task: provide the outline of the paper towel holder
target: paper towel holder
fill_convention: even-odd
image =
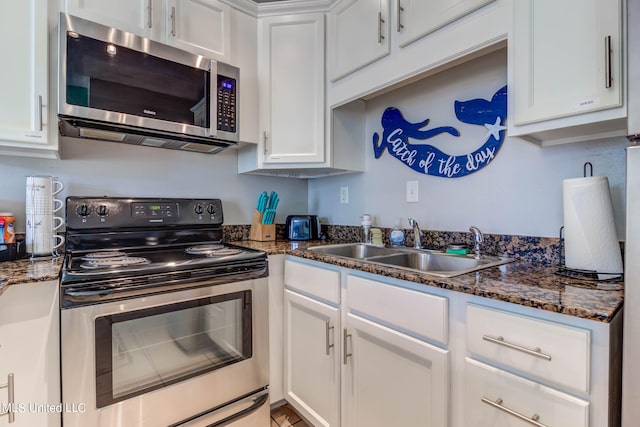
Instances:
[[[570,268],[566,267],[564,255],[564,226],[561,226],[559,234],[558,259],[557,269],[555,273],[563,276],[581,280],[604,282],[623,282],[624,278],[624,274],[619,272],[614,273],[602,272],[591,270],[586,270]],[[598,275],[608,275],[615,276],[605,279],[600,279]],[[586,163],[585,165],[585,172],[586,170]]]
[[[585,162],[583,166],[583,177],[593,177],[593,166],[591,162]],[[587,175],[587,167],[589,167],[590,173],[591,174]]]

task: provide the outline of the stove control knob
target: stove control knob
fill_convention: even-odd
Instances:
[[[84,217],[88,216],[90,214],[90,210],[89,206],[85,204],[82,204],[77,207],[76,211],[79,216]]]
[[[108,209],[106,205],[99,205],[97,211],[98,215],[103,217],[107,215],[108,213]]]
[[[216,206],[212,204],[209,204],[207,207],[207,212],[211,215],[215,215],[216,213]]]
[[[204,208],[202,204],[198,203],[194,206],[194,210],[195,214],[200,215],[202,215],[204,211]]]

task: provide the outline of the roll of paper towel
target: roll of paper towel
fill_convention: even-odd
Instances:
[[[565,263],[567,268],[595,271],[601,273],[618,273],[613,275],[603,274],[598,274],[599,279],[606,279],[618,276],[623,272],[622,258],[615,225],[609,185],[607,177],[596,176],[563,180],[563,189],[564,232],[565,244]]]

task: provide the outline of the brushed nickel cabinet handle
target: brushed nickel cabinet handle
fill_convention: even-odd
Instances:
[[[148,0],[147,4],[148,18],[147,24],[148,28],[152,28],[153,24],[152,15],[152,1],[154,0]]]
[[[401,13],[404,12],[404,9],[401,4],[401,0],[397,0],[397,32],[401,32],[401,31],[404,27],[401,22]]]
[[[510,348],[545,360],[550,361],[553,359],[550,355],[541,352],[541,349],[537,347],[532,349],[508,342],[502,336],[494,337],[487,335],[483,335],[483,340]]]
[[[385,22],[383,18],[382,17],[382,12],[379,12],[378,15],[378,43],[381,44],[384,39],[384,37],[382,33],[382,24]]]
[[[268,155],[269,150],[268,143],[269,142],[268,135],[267,131],[263,131],[264,150],[264,155]]]
[[[347,333],[347,328],[343,329],[343,364],[346,365],[348,357],[352,356],[352,353],[348,353],[347,350],[347,341],[351,336],[352,335]]]
[[[176,35],[176,9],[177,8],[173,7],[171,9],[171,35],[175,37]]]
[[[548,426],[537,421],[540,419],[539,414],[535,414],[530,418],[513,410],[502,405],[503,401],[500,397],[497,400],[493,401],[482,396],[481,401],[484,403],[494,407],[511,415],[515,417],[531,424],[538,427],[548,427]]]
[[[7,388],[8,392],[8,407],[6,411],[0,412],[0,416],[8,416],[8,423],[12,423],[15,422],[15,407],[14,384],[14,374],[10,373],[7,377],[7,383],[0,385],[0,389]]]
[[[334,347],[334,344],[330,344],[330,331],[334,330],[334,326],[330,326],[330,322],[326,320],[325,325],[325,341],[326,355],[330,355],[330,349]]]
[[[611,36],[606,36],[604,40],[605,46],[605,88],[612,88],[612,61],[611,40]]]
[[[39,131],[43,131],[43,99],[42,95],[39,95],[38,97],[38,101],[39,127]]]

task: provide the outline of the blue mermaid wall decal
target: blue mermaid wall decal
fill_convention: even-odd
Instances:
[[[373,136],[373,145],[375,158],[380,158],[386,150],[394,157],[417,172],[429,175],[451,178],[456,178],[468,175],[482,169],[494,159],[505,138],[505,125],[507,106],[507,89],[506,85],[495,93],[490,100],[482,99],[473,99],[466,101],[454,101],[455,115],[460,122],[487,127],[486,141],[477,149],[470,153],[456,156],[450,155],[429,144],[416,144],[409,142],[409,139],[425,140],[444,133],[457,137],[461,134],[455,127],[447,126],[421,130],[429,124],[429,119],[415,123],[407,121],[398,109],[393,107],[387,108],[382,115],[381,122],[383,128],[382,137],[376,132]]]

